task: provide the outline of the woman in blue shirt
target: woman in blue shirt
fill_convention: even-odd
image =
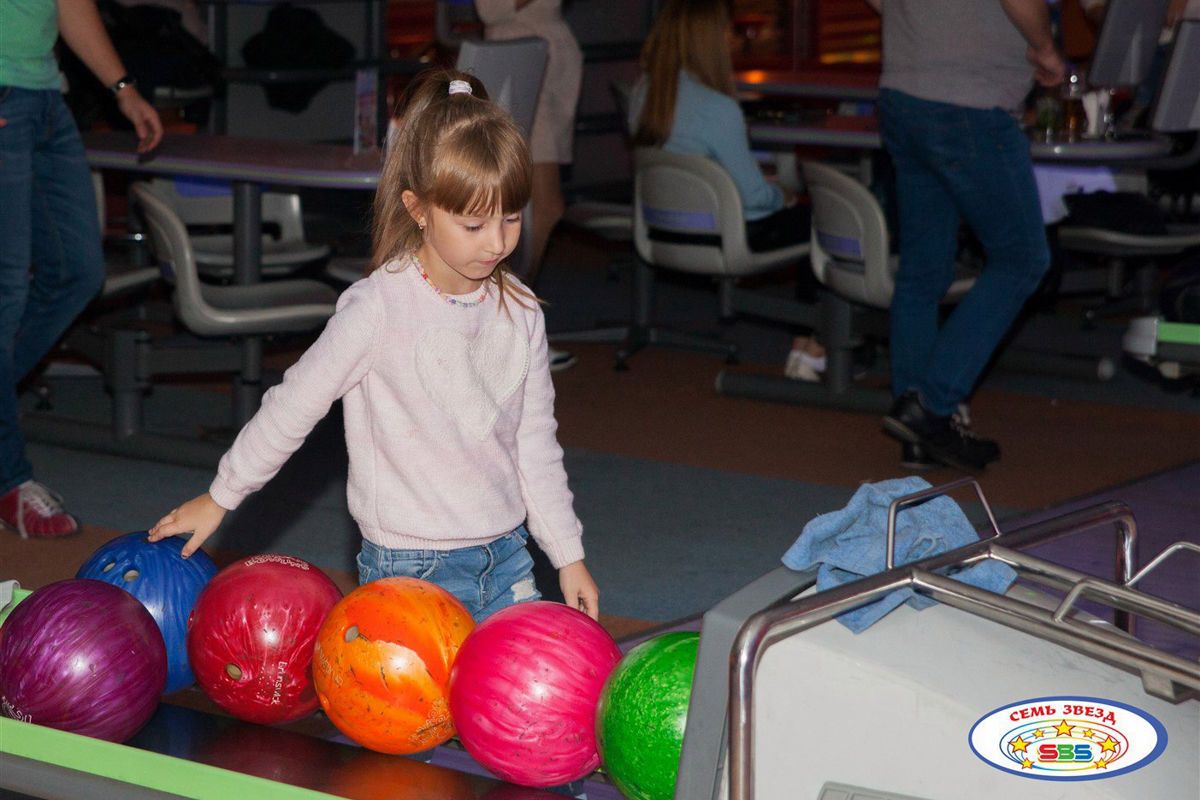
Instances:
[[[640,53],[643,74],[631,93],[629,122],[637,146],[661,147],[674,152],[701,155],[716,161],[730,173],[741,197],[750,249],[758,251],[769,250],[809,240],[810,212],[791,192],[765,179],[749,147],[745,119],[737,100],[728,36],[731,24],[730,0],[666,0]],[[789,360],[789,375],[798,363],[795,376],[814,381],[824,367],[823,348],[814,339],[800,337]],[[805,268],[800,280],[815,288],[811,271]]]

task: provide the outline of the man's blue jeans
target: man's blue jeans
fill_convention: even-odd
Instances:
[[[895,397],[915,389],[928,411],[947,416],[967,397],[996,348],[1049,266],[1050,257],[1032,166],[1029,142],[1012,115],[1001,109],[975,109],[921,99],[885,88],[880,97],[881,132],[896,171],[900,260],[890,312],[892,388]],[[953,281],[959,226],[965,220],[985,249],[986,265],[974,286],[939,327],[939,302]]]
[[[58,90],[29,90],[0,85],[0,117],[7,121],[0,133],[0,288],[0,495],[33,476],[18,423],[17,386],[47,352],[99,290],[104,280],[104,264],[95,197],[83,146],[74,120]]]

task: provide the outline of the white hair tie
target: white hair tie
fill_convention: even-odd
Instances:
[[[468,94],[472,94],[472,88],[468,81],[462,80],[453,80],[449,82],[448,93],[450,95],[463,93]]]

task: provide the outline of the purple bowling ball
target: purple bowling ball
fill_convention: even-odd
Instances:
[[[167,656],[162,634],[150,612],[128,592],[105,582],[91,579],[68,579],[35,590],[12,610],[0,630],[0,712],[15,719],[115,742],[123,742],[141,728],[154,713],[167,680]]]

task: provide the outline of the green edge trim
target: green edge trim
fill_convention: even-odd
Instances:
[[[250,797],[263,800],[309,798],[330,798],[335,796],[208,765],[7,718],[0,718],[0,752],[43,762],[85,773],[198,800],[215,797]]]
[[[298,800],[336,797],[328,794],[191,761],[0,716],[0,753],[22,757],[93,775],[199,800],[216,797],[252,797],[258,800]],[[29,590],[16,589],[12,603],[0,612],[0,623],[18,602],[30,594]]]
[[[1158,342],[1164,342],[1200,345],[1200,324],[1160,321],[1158,327]]]

